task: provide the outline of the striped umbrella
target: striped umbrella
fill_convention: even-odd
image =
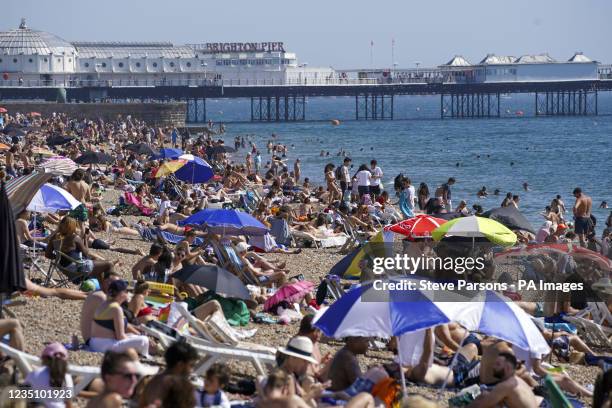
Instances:
[[[504,246],[511,246],[515,244],[517,239],[516,234],[499,222],[486,218],[474,216],[456,218],[449,221],[432,231],[432,238],[436,241],[440,241],[443,237],[448,236],[471,237],[473,240],[478,237],[483,237],[496,244]]]
[[[40,166],[47,172],[67,176],[71,175],[77,168],[78,170],[78,165],[72,160],[68,158],[61,156],[55,156],[49,158],[43,162]]]
[[[15,217],[22,211],[24,210],[41,187],[44,184],[54,176],[49,173],[35,173],[13,179],[6,183],[6,189],[7,195],[12,207],[12,211]]]
[[[7,189],[7,185],[3,181],[0,190],[0,250],[2,254],[0,258],[0,319],[2,313],[1,309],[2,295],[9,294],[19,290],[24,290],[26,286],[25,278],[22,261],[17,238],[16,226],[14,221],[16,214],[12,210],[12,203],[10,203],[6,193]]]
[[[36,155],[39,155],[46,156],[50,157],[55,155],[55,153],[47,149],[40,147],[35,147],[33,148],[32,149],[32,153]]]

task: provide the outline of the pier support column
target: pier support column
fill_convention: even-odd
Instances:
[[[301,121],[305,120],[305,96],[299,95],[287,95],[281,96],[251,97],[251,122],[267,122],[271,121],[284,122]]]
[[[535,116],[596,116],[598,113],[598,96],[596,90],[584,89],[576,90],[564,90],[540,92],[535,92]]]
[[[441,94],[440,101],[440,119],[451,118],[457,119],[462,118],[488,118],[500,116],[500,93],[452,93],[450,94]]]
[[[394,116],[394,96],[390,95],[371,93],[365,93],[367,94],[355,95],[355,120],[393,120]]]

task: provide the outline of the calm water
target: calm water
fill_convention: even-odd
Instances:
[[[233,136],[250,134],[263,153],[264,164],[269,158],[264,145],[274,132],[278,141],[290,146],[289,161],[291,166],[296,157],[301,158],[303,175],[318,183],[323,182],[323,166],[329,162],[339,165],[343,160],[337,154],[341,148],[349,152],[355,168],[376,158],[385,174],[384,183],[392,189],[392,179],[401,172],[410,177],[415,185],[425,181],[433,194],[435,187],[451,176],[457,179],[453,192],[453,205],[464,199],[471,205],[478,202],[486,209],[499,206],[505,193],[509,191],[521,196],[520,208],[537,229],[543,219],[538,215],[557,193],[561,195],[569,209],[573,204],[572,189],[578,185],[593,198],[594,208],[604,200],[612,205],[612,116],[543,118],[533,118],[533,96],[515,96],[501,100],[504,119],[439,120],[440,97],[405,97],[396,99],[396,117],[418,119],[414,120],[344,122],[339,126],[332,126],[327,120],[318,122],[256,124],[234,123],[228,125],[227,143]],[[333,99],[310,99],[307,106],[307,119],[351,118],[354,114],[354,98]],[[247,120],[250,113],[249,101],[219,101],[208,104],[209,118],[220,121]],[[612,95],[604,94],[599,98],[600,114],[612,109]],[[475,194],[483,185],[490,193],[499,188],[502,195],[479,199]],[[610,210],[594,209],[599,231]],[[528,181],[531,191],[523,192],[522,183]],[[523,110],[526,117],[516,118],[516,110]],[[322,150],[330,154],[325,157],[319,156]],[[241,151],[237,157],[244,156],[247,151]]]

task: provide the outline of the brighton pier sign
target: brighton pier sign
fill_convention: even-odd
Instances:
[[[283,42],[245,42],[243,43],[207,43],[199,45],[197,48],[206,52],[267,52],[274,51],[285,52]]]

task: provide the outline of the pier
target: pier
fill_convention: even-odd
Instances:
[[[367,79],[331,79],[298,83],[276,83],[263,81],[258,83],[234,81],[169,81],[159,82],[87,81],[71,82],[43,81],[9,84],[0,87],[0,100],[34,100],[78,102],[110,102],[140,101],[171,102],[182,101],[187,103],[187,123],[203,123],[207,121],[207,99],[250,98],[250,122],[287,122],[307,120],[306,101],[308,97],[353,97],[355,101],[354,120],[394,120],[394,98],[403,95],[440,95],[440,119],[500,118],[500,95],[521,94],[530,94],[534,96],[533,112],[535,116],[598,116],[598,93],[612,91],[612,76],[609,66],[600,69],[599,79],[580,81],[467,82],[444,82],[435,70],[420,70],[420,76],[415,78],[399,75],[386,81]]]

